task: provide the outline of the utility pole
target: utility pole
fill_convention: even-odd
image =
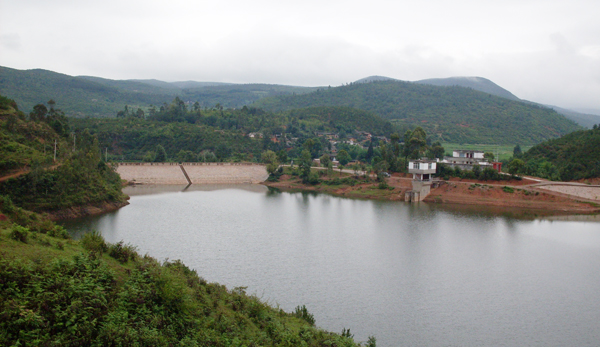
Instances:
[[[76,149],[76,136],[74,132],[73,134],[73,151],[77,150]]]
[[[57,145],[57,141],[55,138],[54,149],[54,162],[56,162],[56,157]]]
[[[108,162],[107,157],[107,148],[105,148],[105,162]]]

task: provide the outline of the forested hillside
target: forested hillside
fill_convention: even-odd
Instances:
[[[547,141],[537,145],[525,152],[522,158],[525,163],[523,170],[525,173],[532,174],[542,177],[547,178],[566,181],[597,177],[600,177],[600,127],[597,125],[590,130],[577,131],[564,136],[560,138]]]
[[[111,117],[125,105],[146,110],[153,105],[159,105],[170,102],[176,95],[189,104],[198,103],[203,107],[212,107],[219,103],[222,107],[237,108],[250,104],[266,96],[307,93],[316,89],[314,88],[261,84],[236,84],[189,82],[176,82],[170,83],[153,80],[113,80],[96,77],[84,76],[76,77],[40,69],[22,70],[0,67],[0,93],[13,99],[24,109],[31,109],[35,105],[53,99],[66,115],[76,117]]]
[[[177,97],[174,101],[152,111],[147,117],[140,116],[134,111],[121,111],[118,118],[102,118],[71,119],[74,129],[79,132],[88,129],[93,134],[98,136],[102,148],[107,148],[111,158],[118,160],[154,160],[158,144],[164,149],[167,159],[182,161],[218,161],[254,161],[259,159],[262,151],[269,149],[277,151],[287,149],[293,156],[306,139],[315,137],[318,132],[331,132],[351,137],[359,130],[382,136],[388,136],[394,131],[391,123],[367,112],[346,107],[320,107],[294,110],[273,114],[255,108],[229,109],[220,108],[203,109],[196,105],[189,108]]]
[[[357,83],[334,88],[325,88],[309,94],[266,98],[258,101],[253,105],[272,112],[315,106],[346,106],[370,111],[393,122],[402,132],[420,126],[433,136],[435,140],[458,143],[507,144],[533,144],[580,129],[576,124],[550,109],[510,100],[462,87],[440,87],[397,81],[378,81],[367,83]]]
[[[96,138],[85,131],[79,133],[74,140],[71,135],[68,120],[60,110],[39,105],[28,115],[18,110],[16,103],[0,95],[0,177],[4,177],[0,184],[0,194],[9,197],[17,206],[36,211],[48,211],[103,202],[124,202],[126,197],[121,193],[121,180],[113,169],[102,160]]]

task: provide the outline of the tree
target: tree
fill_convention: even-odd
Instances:
[[[436,158],[441,159],[443,159],[445,154],[445,150],[444,148],[439,141],[437,141],[433,143],[430,149],[432,154],[432,159]]]
[[[522,156],[523,153],[521,148],[519,144],[518,144],[514,147],[513,151],[513,155],[518,158]]]
[[[338,153],[337,158],[338,160],[341,165],[344,166],[350,162],[351,158],[349,154],[346,150],[342,150]]]
[[[145,117],[144,111],[140,108],[138,108],[135,115],[136,115],[137,118],[144,119]]]
[[[422,157],[425,151],[427,146],[426,135],[425,131],[421,127],[417,127],[411,132],[410,130],[405,133],[404,138],[404,151],[405,161],[409,158],[414,159],[418,159]]]
[[[365,158],[366,161],[370,163],[373,157],[374,152],[373,147],[373,143],[371,140],[368,148],[367,151]]]
[[[481,174],[481,166],[479,165],[474,165],[472,169],[472,172],[475,178],[478,180]]]
[[[34,106],[33,110],[30,114],[30,119],[36,121],[41,121],[45,120],[47,113],[48,115],[48,110],[45,105],[41,104],[38,104]]]
[[[145,162],[153,162],[155,158],[155,152],[151,151],[147,151],[142,160]]]
[[[394,154],[397,158],[400,154],[400,144],[399,146],[400,137],[398,133],[393,133],[392,135],[391,133],[390,140],[391,144],[393,147]]]
[[[320,162],[321,166],[327,168],[331,160],[330,156],[327,154],[323,154],[320,158]]]
[[[525,165],[525,163],[520,159],[514,159],[508,164],[509,172],[511,175],[515,175],[522,171]]]
[[[176,161],[179,162],[193,162],[197,160],[197,156],[191,151],[189,150],[181,150],[177,153],[176,157]]]
[[[167,155],[165,150],[163,146],[159,144],[156,148],[156,155],[154,159],[154,162],[166,162],[167,160]]]
[[[262,153],[261,158],[262,162],[266,164],[266,168],[269,175],[273,175],[276,171],[278,169],[279,165],[276,153],[270,150],[267,150]]]
[[[217,147],[215,151],[215,153],[218,159],[222,161],[230,155],[231,151],[231,149],[224,143],[220,143]]]
[[[301,154],[300,159],[298,164],[300,171],[300,176],[303,180],[307,180],[309,177],[311,168],[312,160],[311,155],[309,150],[305,149],[301,152]]]
[[[277,158],[280,163],[286,163],[289,161],[288,157],[287,152],[285,149],[281,149],[281,150],[277,152]]]
[[[483,156],[485,156],[483,157],[489,161],[489,162],[493,162],[495,158],[494,154],[491,152],[485,152]]]

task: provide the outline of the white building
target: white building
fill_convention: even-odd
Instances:
[[[457,167],[463,170],[472,170],[474,165],[479,165],[483,169],[494,166],[484,157],[484,151],[466,150],[453,150],[453,157],[444,157],[444,159],[440,162],[452,168]]]
[[[422,200],[430,193],[433,177],[436,172],[437,166],[437,162],[434,160],[409,160],[408,172],[413,175],[412,190],[405,193],[405,201],[417,202]]]

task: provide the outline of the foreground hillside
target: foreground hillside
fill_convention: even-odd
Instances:
[[[33,220],[42,218],[19,209],[4,197],[0,202],[0,299],[0,345],[47,346],[357,346],[348,332],[343,335],[332,334],[315,327],[313,317],[303,306],[290,313],[271,307],[254,296],[246,294],[243,287],[230,290],[216,283],[208,283],[195,272],[178,261],[160,262],[148,256],[140,256],[131,245],[105,243],[101,236],[95,233],[88,234],[79,242],[69,239],[62,227],[35,228]],[[368,346],[376,346],[372,338]]]
[[[578,125],[550,109],[504,98],[461,87],[442,87],[405,82],[384,80],[367,83],[357,83],[340,87],[323,89],[309,94],[264,98],[252,105],[273,112],[298,108],[321,106],[347,106],[372,112],[383,118],[391,120],[403,132],[421,125],[436,141],[457,143],[506,144],[534,144],[580,129]]]

